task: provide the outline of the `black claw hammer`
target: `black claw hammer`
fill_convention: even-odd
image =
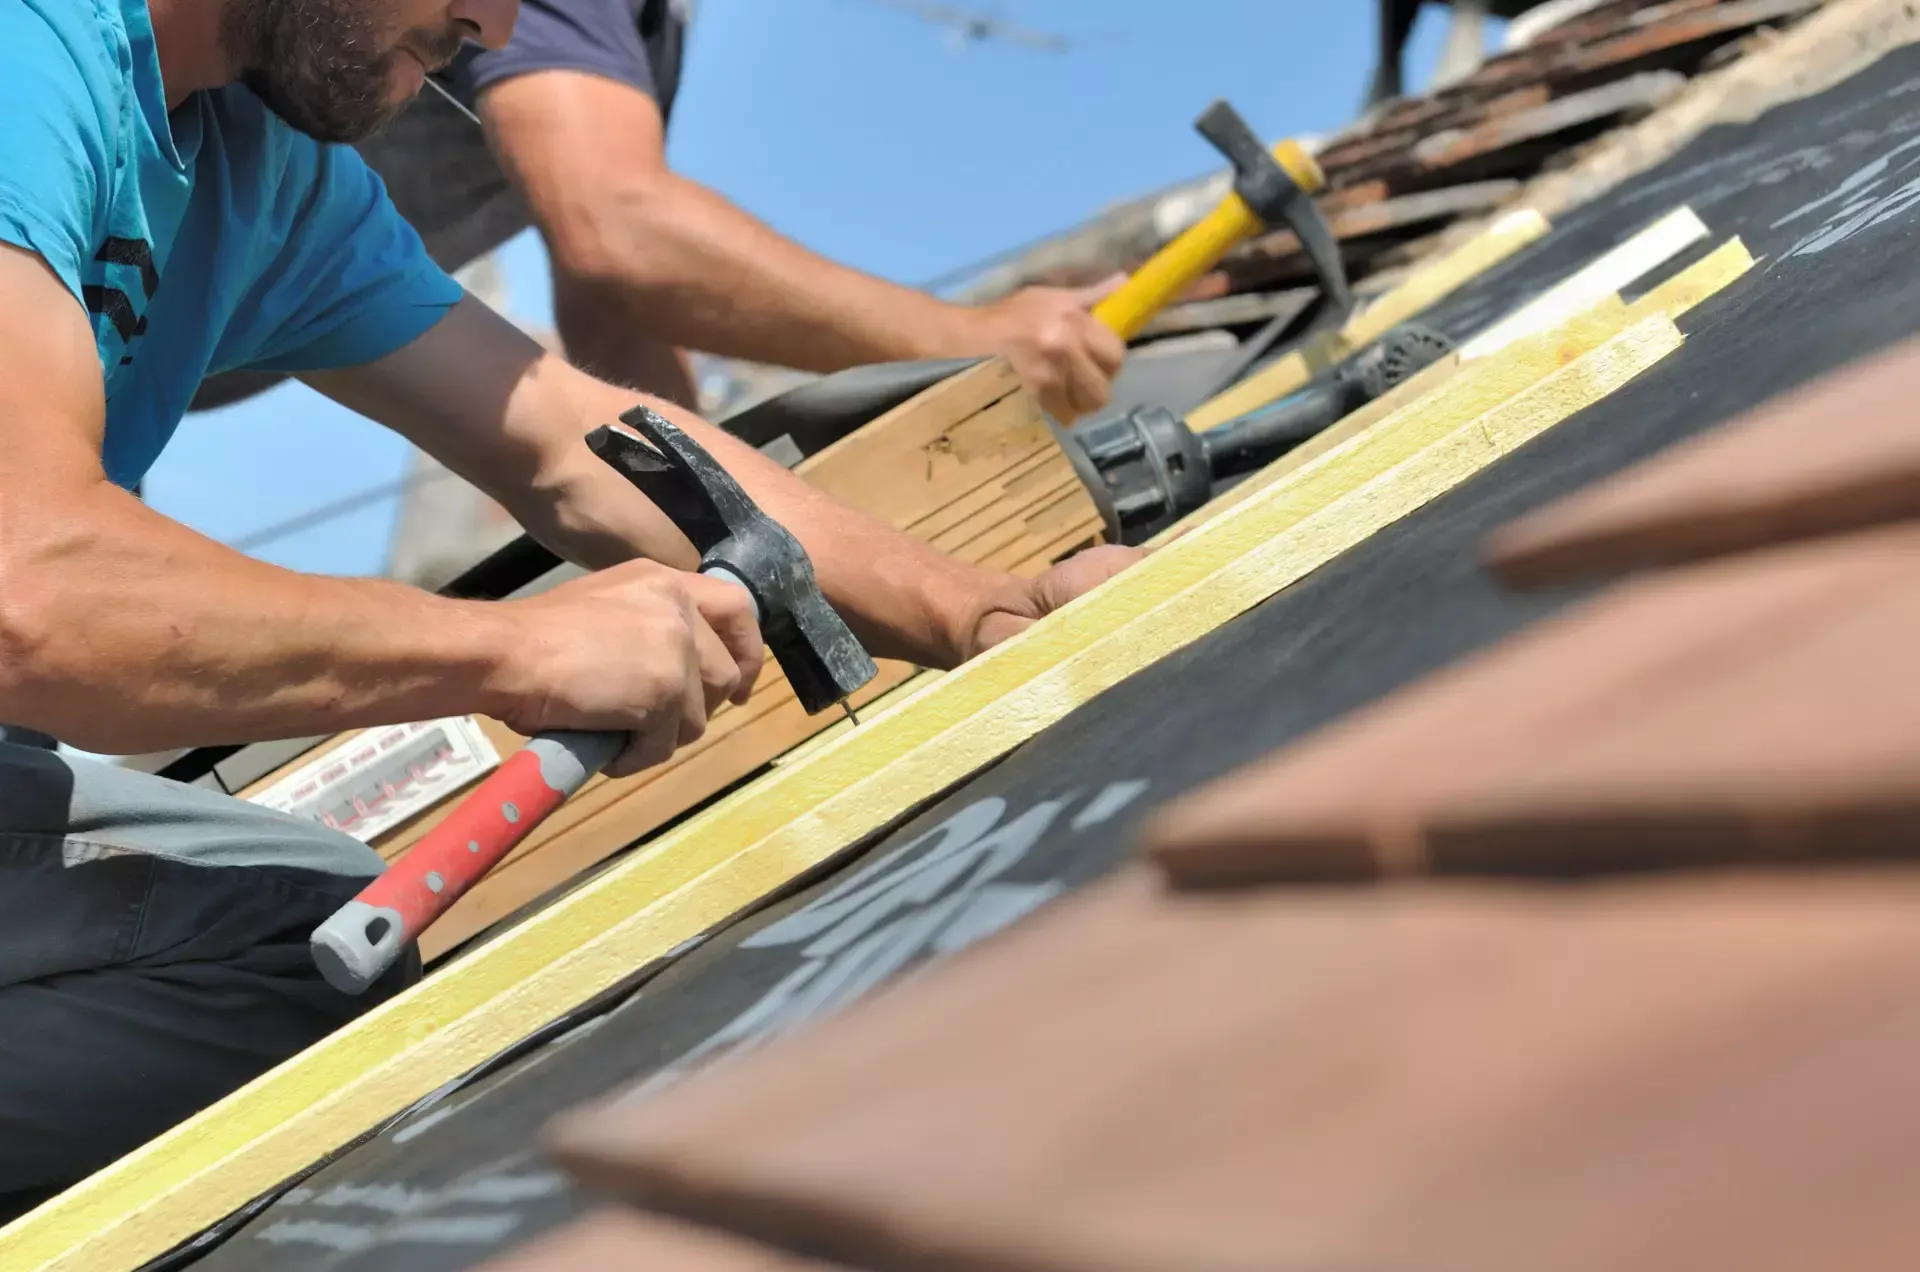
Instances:
[[[637,407],[620,417],[640,438],[604,425],[587,436],[587,445],[665,512],[701,552],[700,572],[742,586],[751,598],[764,641],[809,714],[843,703],[878,674],[872,658],[820,592],[809,557],[791,533],[763,513],[726,470],[684,432],[646,407]],[[493,772],[400,860],[314,931],[310,948],[328,983],[348,993],[362,994],[394,964],[402,950],[590,778],[611,763],[627,741],[623,734],[569,731],[540,734]]]
[[[764,514],[726,470],[677,426],[643,406],[621,416],[649,445],[607,425],[587,435],[587,445],[666,513],[701,554],[700,572],[742,585],[754,602],[764,639],[805,709],[812,714],[843,701],[877,675],[877,666],[819,590],[810,559],[792,534]]]

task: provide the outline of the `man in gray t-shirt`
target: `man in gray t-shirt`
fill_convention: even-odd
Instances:
[[[484,132],[448,101],[426,92],[383,134],[359,145],[441,266],[456,270],[530,225],[539,227],[553,263],[557,325],[570,360],[604,377],[695,406],[684,348],[821,372],[888,361],[1004,354],[1062,423],[1101,407],[1124,354],[1122,342],[1087,312],[1100,289],[1031,288],[985,306],[954,305],[831,262],[783,237],[718,194],[669,171],[663,141],[681,73],[691,0],[523,0],[514,36],[502,51],[471,50],[442,79],[454,96],[484,121]],[[229,377],[206,386],[196,406],[232,401],[262,385]]]

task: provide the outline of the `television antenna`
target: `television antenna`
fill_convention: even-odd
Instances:
[[[944,28],[958,52],[977,44],[991,42],[1016,45],[1042,52],[1058,54],[1068,52],[1073,45],[1066,37],[1029,28],[987,12],[932,0],[869,0]]]

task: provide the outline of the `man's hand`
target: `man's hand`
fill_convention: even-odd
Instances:
[[[1147,555],[1143,549],[1110,545],[1085,550],[1032,579],[1013,579],[985,598],[967,629],[969,635],[961,651],[969,659],[1013,636],[1047,614],[1108,580]]]
[[[660,763],[704,734],[708,716],[724,702],[745,703],[759,674],[765,654],[749,597],[739,586],[645,561],[631,561],[566,583],[531,598],[506,603],[521,641],[499,673],[505,724],[526,735],[556,729],[627,732],[631,740],[606,772],[618,778]]]
[[[1005,355],[1025,385],[1037,395],[1045,409],[1062,425],[1101,408],[1109,399],[1112,381],[1125,359],[1125,343],[1089,311],[1125,279],[1122,274],[1097,285],[1078,289],[1030,287],[975,311],[979,326],[975,342],[980,349]]]

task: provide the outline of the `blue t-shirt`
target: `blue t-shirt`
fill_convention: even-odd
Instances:
[[[359,364],[396,350],[430,328],[461,296],[461,287],[428,259],[417,235],[395,212],[380,181],[348,146],[322,145],[292,130],[242,86],[194,93],[169,118],[145,0],[0,0],[0,238],[43,257],[91,316],[105,381],[107,413],[103,461],[110,480],[135,485],[167,443],[205,374],[242,367],[293,372]]]

